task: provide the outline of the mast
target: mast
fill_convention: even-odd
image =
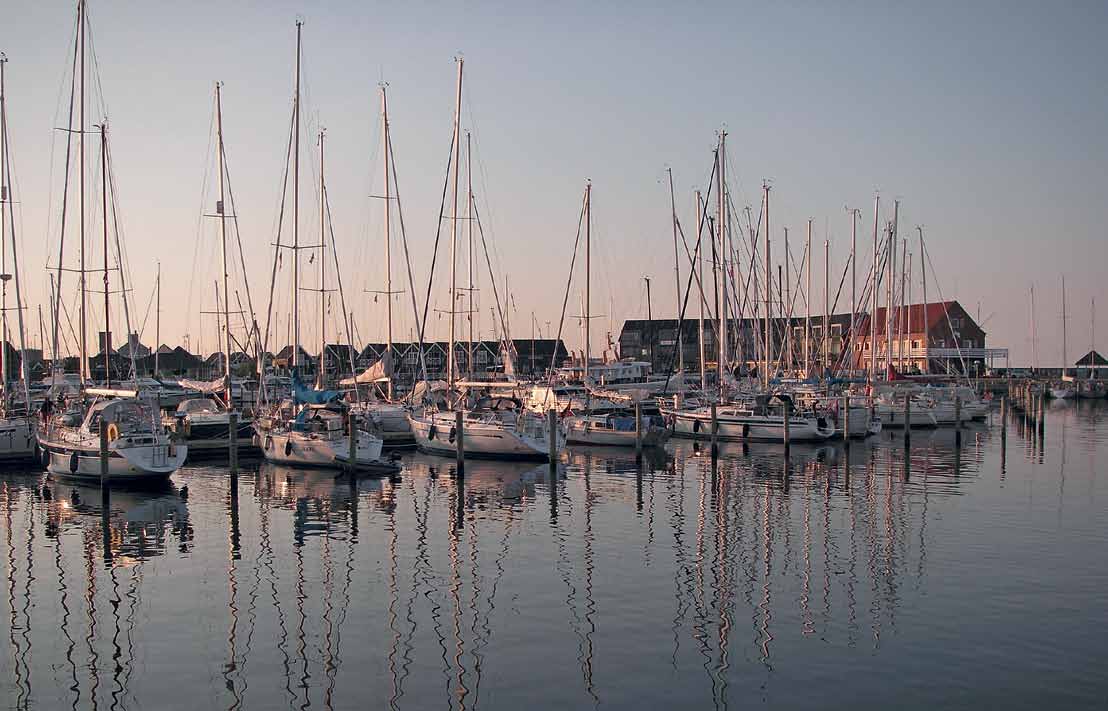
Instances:
[[[929,373],[929,352],[930,340],[927,290],[926,267],[927,262],[923,238],[922,226],[917,226],[920,243],[920,259],[923,294],[923,327],[924,366],[923,371],[925,374]]]
[[[811,373],[811,287],[811,265],[812,219],[808,218],[807,223],[806,252],[805,262],[806,270],[805,309],[806,309],[805,322],[804,361],[805,379],[809,377]]]
[[[107,175],[108,171],[107,158],[107,135],[108,127],[106,120],[101,126],[101,171],[102,183],[101,187],[102,197],[103,253],[104,320],[105,330],[103,349],[106,387],[111,387],[110,357],[112,340],[111,335],[109,293],[109,252],[108,229],[107,192]]]
[[[300,139],[300,118],[301,106],[300,97],[302,34],[302,21],[296,20],[296,31],[297,35],[295,69],[293,160],[293,309],[293,325],[292,330],[293,342],[292,365],[295,372],[299,367],[300,338],[299,321],[299,175]]]
[[[696,209],[697,253],[697,263],[691,266],[699,271],[699,297],[700,305],[698,323],[698,341],[701,390],[707,390],[707,376],[706,371],[704,337],[705,296],[703,288],[703,256],[699,249],[701,239],[703,206],[700,190],[695,190]]]
[[[889,229],[888,245],[889,249],[888,298],[886,316],[886,377],[888,377],[888,371],[892,363],[892,353],[891,349],[892,335],[892,318],[894,302],[895,270],[897,231],[899,200],[894,200],[894,216]]]
[[[791,296],[790,253],[788,237],[788,228],[784,227],[784,258],[785,304],[781,310],[785,319],[785,334],[786,370],[792,372],[794,365],[792,335],[792,301]]]
[[[906,272],[909,276],[907,282],[907,305],[905,310],[906,314],[906,328],[908,352],[907,359],[909,367],[912,362],[912,314],[911,309],[912,303],[911,292],[912,288],[911,273],[911,268],[912,254],[909,252],[906,259]]]
[[[765,316],[764,328],[765,334],[765,346],[763,354],[763,386],[768,392],[770,377],[769,370],[772,346],[771,339],[771,310],[772,288],[771,255],[769,198],[770,188],[768,184],[763,181],[765,228],[765,236],[764,240],[765,252]]]
[[[589,363],[591,351],[590,339],[591,331],[591,293],[590,289],[591,283],[591,180],[586,183],[585,214],[585,226],[586,230],[585,249],[585,282],[584,311],[585,315],[584,324],[585,331],[584,336],[585,346],[583,368],[583,379],[587,383],[589,375]],[[653,325],[648,323],[648,327],[653,331]]]
[[[678,352],[678,370],[682,375],[682,383],[684,376],[683,325],[681,320],[682,312],[680,265],[678,246],[678,239],[677,218],[673,183],[672,168],[667,168],[671,206],[671,218],[674,250],[675,268],[676,303],[677,319],[677,334],[676,345]]]
[[[467,170],[467,199],[466,218],[468,249],[468,309],[467,313],[468,329],[467,362],[469,379],[473,380],[474,372],[474,291],[475,287],[474,277],[473,201],[472,178],[471,133],[467,129],[466,136]],[[507,301],[507,289],[505,289],[505,297]],[[507,334],[505,334],[505,344],[507,341]]]
[[[217,138],[217,155],[219,176],[218,180],[219,200],[216,210],[220,225],[221,256],[222,264],[222,307],[223,331],[220,342],[224,364],[223,380],[227,407],[231,405],[231,387],[229,297],[226,223],[225,170],[225,158],[222,125],[221,98],[221,84],[216,82],[215,87]]]
[[[830,365],[830,307],[829,286],[830,254],[829,239],[825,239],[825,249],[824,302],[822,351],[823,349],[823,367],[826,372]]]
[[[391,239],[390,218],[391,214],[390,145],[389,126],[387,106],[387,85],[381,84],[381,94],[382,117],[384,184],[384,198],[385,204],[384,225],[386,273],[387,348],[386,352],[391,360],[393,355],[393,324],[392,301],[391,262]],[[387,390],[387,397],[391,402],[394,392],[394,387],[392,375],[388,373]]]
[[[878,292],[878,286],[880,277],[878,259],[879,248],[878,244],[879,238],[878,233],[880,196],[875,194],[873,229],[873,257],[871,287],[872,305],[869,321],[870,357],[870,382],[876,382],[877,343],[876,338],[876,321],[879,301]]]
[[[1066,297],[1065,280],[1063,274],[1062,279],[1062,328],[1063,332],[1062,345],[1062,373],[1063,379],[1067,374],[1067,350]]]
[[[159,371],[160,337],[160,260],[157,263],[157,267],[155,287],[156,292],[155,321],[155,342],[154,365],[154,374],[157,375]]]
[[[455,337],[457,298],[456,278],[457,254],[458,191],[460,150],[460,118],[464,59],[459,56],[456,60],[457,66],[456,102],[453,138],[452,177],[453,192],[451,222],[450,314],[448,364],[448,387],[451,394],[454,388],[455,376]]]
[[[720,302],[719,318],[720,322],[719,345],[719,383],[721,399],[724,392],[724,374],[728,367],[729,353],[728,332],[727,260],[726,221],[726,172],[725,168],[726,152],[726,131],[721,131],[720,136],[717,170],[718,188],[718,205],[717,228],[719,243],[718,259],[719,263]]]
[[[5,212],[5,205],[14,202],[11,186],[11,158],[9,148],[5,84],[5,65],[8,58],[0,52],[0,242],[4,241],[5,234],[3,217]],[[20,360],[20,377],[28,410],[30,406],[29,384],[21,286],[14,211],[6,210],[10,219],[11,257],[15,284],[17,323],[19,332]],[[7,282],[11,277],[6,273],[7,258],[5,246],[3,262],[3,294],[4,340],[7,341]],[[7,350],[6,343],[3,349],[3,394],[5,407],[8,399],[8,377]],[[40,341],[42,340],[41,329],[41,306],[40,309]]]
[[[903,239],[902,243],[901,260],[900,265],[901,283],[897,323],[898,357],[898,365],[902,370],[905,366],[905,359],[904,352],[905,346],[904,339],[905,329],[904,316],[908,313],[905,305],[906,289],[906,283],[908,271],[907,239]]]
[[[320,308],[320,348],[318,381],[320,389],[324,389],[326,385],[326,283],[325,279],[326,271],[325,267],[326,263],[326,203],[324,173],[324,147],[325,131],[320,129],[318,138],[319,144],[319,184],[320,206],[320,232],[319,257],[320,265],[319,278]]]
[[[1030,318],[1031,336],[1033,355],[1033,364],[1035,369],[1038,370],[1037,345],[1036,320],[1035,317],[1035,306],[1034,287],[1032,283],[1030,290]]]
[[[3,284],[0,288],[0,385],[2,385],[2,405],[5,410],[9,400],[8,328],[7,311],[7,283],[9,279],[7,272],[7,244],[5,240],[6,235],[7,205],[9,201],[8,186],[9,182],[7,148],[7,124],[5,82],[5,66],[8,60],[4,54],[0,52],[0,280]],[[14,235],[14,211],[12,211],[13,237]],[[15,244],[14,238],[12,245],[14,252]]]
[[[82,383],[90,378],[87,343],[87,296],[85,254],[85,179],[86,175],[85,162],[85,145],[84,134],[86,105],[85,92],[85,64],[86,42],[85,31],[86,27],[85,4],[84,0],[78,1],[79,64],[79,122],[78,132],[80,149],[79,156],[79,210],[80,254],[79,258],[80,270],[80,361],[79,366]]]
[[[849,340],[852,345],[856,338],[856,319],[858,310],[857,295],[856,265],[857,263],[857,224],[860,211],[855,208],[850,208],[849,211],[851,218],[851,249],[850,253],[851,273],[851,315]],[[851,354],[851,370],[855,367],[853,354]]]

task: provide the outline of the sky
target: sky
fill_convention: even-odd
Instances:
[[[680,221],[692,236],[694,189],[706,187],[718,131],[726,129],[733,202],[758,208],[763,180],[770,184],[774,254],[783,253],[782,228],[788,227],[795,260],[808,218],[814,224],[813,272],[823,275],[823,240],[830,239],[832,275],[842,272],[849,252],[849,206],[863,210],[859,241],[870,248],[874,194],[880,193],[884,221],[899,198],[902,237],[922,226],[930,255],[928,294],[958,300],[983,323],[989,346],[1010,348],[1013,364],[1061,365],[1062,277],[1066,280],[1069,361],[1087,351],[1093,336],[1092,300],[1098,303],[1094,338],[1107,351],[1108,177],[1108,50],[1099,36],[1108,16],[1105,3],[586,3],[141,2],[137,0],[92,0],[89,12],[98,81],[87,124],[108,118],[111,156],[129,275],[130,319],[146,344],[155,340],[152,294],[159,261],[162,269],[160,341],[210,353],[216,346],[215,291],[219,253],[214,213],[213,86],[222,81],[224,140],[252,303],[264,328],[292,101],[297,17],[303,25],[302,244],[319,240],[317,130],[326,129],[325,174],[344,295],[361,343],[385,338],[384,285],[382,181],[379,83],[388,83],[390,122],[404,223],[421,308],[426,289],[452,132],[457,55],[465,56],[462,128],[473,133],[473,187],[501,291],[507,278],[512,336],[549,335],[558,328],[585,182],[593,184],[592,343],[617,338],[623,319],[646,316],[645,276],[652,278],[652,314],[673,317],[676,304],[667,169],[672,169]],[[66,119],[76,4],[47,1],[10,6],[0,27],[0,51],[7,53],[6,88],[19,247],[31,344],[38,344],[37,305],[50,303],[47,266],[57,266]],[[304,251],[301,341],[317,344],[322,321],[335,341],[339,292],[331,292],[328,319],[319,317],[318,263]],[[414,322],[394,211],[393,266],[395,339],[408,339]],[[276,284],[274,342],[287,341],[292,253],[285,252]],[[482,264],[476,294],[478,334],[492,337],[492,291]],[[446,257],[439,258],[430,308],[448,309]],[[448,319],[432,310],[427,335],[446,339]],[[573,348],[583,341],[578,319],[568,318],[562,335]],[[98,140],[91,136],[88,181],[99,182]],[[579,261],[567,314],[581,314]],[[66,272],[61,291],[69,309],[76,305],[73,274]],[[917,246],[912,238],[915,301],[923,294]],[[99,240],[99,208],[90,208],[89,241]],[[1031,339],[1030,288],[1035,287],[1036,348]],[[64,266],[77,265],[72,226]],[[238,302],[247,299],[242,278],[235,279]]]

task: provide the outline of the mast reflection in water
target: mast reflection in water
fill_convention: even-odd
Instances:
[[[255,463],[233,477],[219,467],[186,467],[160,490],[113,491],[106,511],[98,489],[11,470],[0,475],[0,548],[6,569],[0,690],[9,708],[343,708],[387,705],[393,709],[739,707],[754,703],[821,708],[833,697],[863,706],[1081,706],[1103,702],[1108,686],[1099,664],[1108,654],[1099,623],[1108,595],[1108,526],[1097,462],[1108,456],[1102,405],[1083,401],[1049,410],[1045,434],[1013,413],[1003,437],[995,410],[989,422],[968,427],[958,447],[953,430],[914,432],[910,450],[897,434],[851,445],[792,446],[726,444],[714,459],[706,448],[678,441],[646,457],[598,448],[569,450],[558,466],[474,461],[461,476],[444,460],[406,454],[400,476],[377,481]]]

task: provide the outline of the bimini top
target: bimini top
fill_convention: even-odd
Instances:
[[[135,399],[111,399],[107,400],[98,400],[91,405],[87,411],[83,427],[91,431],[98,428],[97,424],[102,420],[122,424],[140,425],[151,417],[149,411],[141,402]]]

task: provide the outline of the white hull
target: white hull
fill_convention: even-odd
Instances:
[[[876,415],[880,418],[884,428],[902,428],[906,425],[903,406],[891,406],[887,404],[878,404],[875,408]],[[938,422],[931,409],[924,406],[913,404],[909,415],[910,419],[909,428],[932,428],[937,426]]]
[[[374,434],[382,439],[385,446],[401,446],[410,445],[414,442],[411,426],[408,419],[407,412],[403,407],[387,403],[368,403],[364,405],[354,407],[355,411],[359,413],[364,420],[370,424]]]
[[[123,447],[109,447],[108,466],[108,480],[113,483],[136,482],[166,479],[182,466],[187,456],[187,446],[164,443],[158,444]],[[99,450],[67,447],[63,446],[49,446],[47,469],[52,474],[76,479],[100,481],[102,476]]]
[[[540,427],[534,427],[532,432],[520,431],[509,425],[470,415],[464,424],[464,453],[465,457],[549,461],[549,443]],[[411,415],[409,419],[417,446],[423,451],[442,456],[456,456],[455,423],[455,413],[449,412],[429,415]],[[559,434],[556,448],[561,449],[564,442]]]
[[[839,416],[839,420],[836,427],[836,433],[841,436],[852,438],[863,438],[870,435],[870,413],[868,407],[851,407],[849,410],[849,432],[844,433],[843,429],[846,424],[846,418],[840,411]]]
[[[0,462],[7,461],[25,461],[35,459],[35,426],[33,417],[12,417],[0,418]]]
[[[636,432],[617,430],[608,427],[598,426],[586,418],[570,418],[565,424],[565,435],[567,443],[581,445],[627,447],[632,448],[636,447],[637,441]],[[669,430],[643,424],[642,447],[656,447],[664,445],[670,435]]]
[[[263,454],[266,460],[277,464],[306,467],[342,469],[349,463],[349,438],[335,439],[321,437],[313,433],[295,432],[279,432],[260,435]],[[356,465],[371,465],[379,463],[383,444],[381,439],[365,432],[359,431],[356,446]]]
[[[724,441],[753,441],[782,442],[784,438],[784,419],[782,415],[751,415],[741,416],[717,416],[717,439]],[[712,426],[710,410],[706,409],[690,411],[663,411],[663,415],[672,416],[674,436],[704,439],[710,439]],[[789,419],[789,442],[815,442],[827,440],[835,434],[835,428],[829,421],[819,422],[825,418],[812,418],[792,415]]]

